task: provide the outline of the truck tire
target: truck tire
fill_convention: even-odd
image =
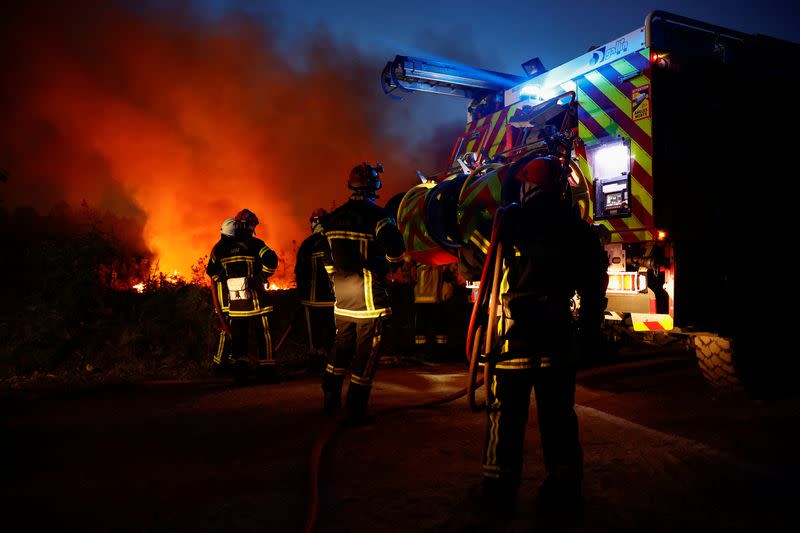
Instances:
[[[730,339],[713,335],[695,335],[694,339],[695,351],[698,365],[704,378],[715,390],[721,393],[738,393],[744,390],[742,378],[737,369],[736,355]]]

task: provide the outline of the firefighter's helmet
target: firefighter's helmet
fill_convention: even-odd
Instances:
[[[316,233],[317,232],[322,230],[321,219],[329,214],[324,208],[318,208],[313,210],[309,219],[311,226],[312,231]]]
[[[521,182],[520,193],[520,201],[524,203],[540,193],[545,192],[560,192],[561,182],[562,166],[559,160],[553,157],[537,157],[529,162],[516,174],[516,178]]]
[[[239,212],[235,215],[235,220],[239,228],[248,232],[254,233],[256,227],[259,223],[258,217],[253,212],[248,209],[244,209]]]
[[[327,215],[329,213],[323,208],[318,208],[313,210],[310,216],[309,221],[313,223],[314,221],[319,219]]]
[[[237,221],[233,218],[228,218],[222,223],[221,230],[221,234],[230,237],[234,237],[236,232],[237,226]]]
[[[351,170],[348,181],[348,187],[355,192],[367,195],[374,194],[382,185],[378,174],[384,171],[382,164],[378,163],[374,166],[367,163],[363,162]]]

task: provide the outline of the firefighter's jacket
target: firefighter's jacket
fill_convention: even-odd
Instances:
[[[501,358],[496,368],[515,369],[550,366],[552,358],[562,356],[573,348],[575,324],[570,307],[571,300],[576,291],[580,299],[580,328],[599,328],[603,321],[606,299],[608,258],[598,238],[589,225],[573,211],[551,196],[543,195],[533,198],[523,206],[514,206],[505,212],[500,231],[500,241],[503,245],[503,276],[501,290],[502,314],[498,324]]]
[[[453,294],[454,288],[457,282],[453,270],[454,264],[435,266],[421,264],[417,264],[415,269],[414,298],[415,303],[442,303],[450,299]]]
[[[323,233],[329,242],[331,253],[331,263],[327,269],[332,273],[336,299],[334,313],[339,316],[354,318],[374,318],[391,314],[385,280],[390,263],[401,264],[405,250],[403,238],[394,221],[383,209],[371,201],[351,199],[328,215],[323,222]]]
[[[332,282],[325,267],[331,264],[330,255],[330,250],[327,239],[320,233],[314,233],[305,239],[298,250],[295,267],[296,284],[299,297],[303,305],[315,307],[329,307],[334,305],[335,299]]]
[[[262,315],[271,311],[273,307],[268,304],[264,285],[277,268],[278,260],[276,253],[259,239],[251,236],[239,238],[222,238],[214,247],[210,255],[206,272],[220,289],[227,292],[229,316],[233,318]]]
[[[414,299],[415,303],[440,303],[442,300],[442,288],[443,278],[441,269],[437,266],[418,264],[416,267],[416,278],[414,286]]]

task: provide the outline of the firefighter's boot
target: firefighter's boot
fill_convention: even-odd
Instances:
[[[362,385],[355,384],[351,382],[348,388],[346,401],[347,419],[347,424],[353,426],[365,425],[369,423],[373,420],[367,413],[369,395],[371,391],[371,387],[366,387]]]
[[[514,516],[516,512],[517,498],[519,483],[512,482],[505,480],[486,477],[483,480],[483,507],[486,512],[493,516],[500,518],[509,518]]]
[[[337,376],[326,371],[323,375],[322,385],[324,401],[324,411],[329,414],[337,411],[341,406],[341,399],[344,376]]]
[[[277,370],[277,365],[273,364],[259,364],[256,368],[256,380],[260,383],[274,384],[280,382],[280,377]]]
[[[581,489],[581,483],[579,479],[561,478],[549,475],[542,484],[538,492],[535,510],[538,518],[542,521],[573,525],[580,522],[583,516],[583,506],[584,502]]]
[[[252,370],[252,366],[248,358],[239,358],[234,363],[233,371],[234,379],[234,383],[237,385],[246,385],[249,381]]]

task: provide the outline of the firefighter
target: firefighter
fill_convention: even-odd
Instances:
[[[255,370],[257,378],[269,381],[277,380],[276,362],[273,357],[268,318],[272,306],[268,305],[265,284],[277,268],[278,260],[276,253],[261,240],[254,236],[255,229],[259,222],[257,216],[246,208],[235,216],[236,230],[234,238],[220,241],[212,250],[206,272],[215,283],[223,283],[228,293],[230,330],[232,334],[231,347],[237,381],[243,382],[253,369],[248,353],[249,336],[251,329],[255,331],[258,354],[258,360]]]
[[[566,187],[561,163],[556,158],[540,157],[530,161],[517,173],[520,189],[520,204],[508,208],[502,218],[498,237],[502,246],[501,314],[498,325],[498,341],[487,357],[491,366],[487,403],[487,424],[483,463],[483,489],[496,510],[513,512],[521,476],[524,438],[532,387],[534,392],[547,477],[539,491],[539,509],[544,511],[577,510],[581,501],[583,458],[574,406],[576,365],[576,333],[592,339],[599,330],[604,316],[608,259],[596,235],[565,198]],[[570,309],[570,301],[576,290],[580,298],[578,331]]]
[[[322,233],[322,219],[329,213],[320,207],[312,212],[310,220],[312,234],[303,241],[297,253],[295,268],[296,286],[301,303],[304,307],[309,345],[309,370],[314,372],[322,370],[330,354],[335,336],[335,324],[333,310],[335,299],[332,282],[325,267],[331,264],[329,244]]]
[[[325,217],[323,233],[329,242],[331,253],[329,269],[332,275],[336,300],[334,308],[336,331],[334,349],[323,374],[324,407],[327,412],[333,412],[340,407],[343,382],[349,367],[350,383],[347,391],[346,406],[349,421],[356,424],[368,421],[367,406],[376,369],[383,321],[391,314],[385,279],[391,269],[399,267],[403,262],[405,249],[403,239],[393,220],[386,211],[374,202],[381,184],[378,173],[384,171],[380,163],[375,167],[362,162],[349,173],[348,186],[352,192],[350,200]]]
[[[219,337],[216,350],[213,359],[212,367],[215,375],[220,376],[226,374],[231,368],[231,347],[230,324],[228,315],[229,307],[228,291],[222,278],[218,275],[216,279],[212,278],[212,297],[219,324]],[[222,223],[220,240],[213,248],[222,247],[235,238],[236,222],[234,218],[228,218]]]
[[[452,294],[452,272],[448,265],[436,266],[417,264],[415,269],[414,300],[415,347],[418,355],[443,355],[448,342],[447,329],[447,318],[444,313],[443,304]]]

